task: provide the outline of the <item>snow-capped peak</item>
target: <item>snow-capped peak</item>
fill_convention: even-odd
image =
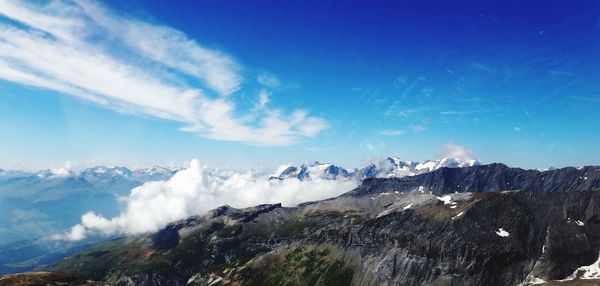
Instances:
[[[300,180],[315,178],[331,179],[348,178],[351,173],[345,169],[335,165],[331,163],[321,163],[317,161],[311,164],[304,164],[300,166],[284,165],[278,168],[279,173],[277,173],[271,176],[271,179],[277,179],[296,178]]]
[[[387,157],[389,158],[377,161],[363,168],[356,170],[348,170],[330,163],[322,163],[316,162],[309,165],[305,164],[300,166],[285,165],[279,168],[278,171],[270,178],[277,179],[295,178],[302,180],[318,177],[328,179],[354,179],[359,180],[376,177],[385,178],[411,176],[433,171],[443,167],[456,168],[473,166],[481,164],[476,160],[463,160],[455,158],[443,158],[439,160],[428,160],[421,163],[413,161],[403,161],[396,157]]]
[[[56,178],[67,177],[73,175],[75,175],[75,172],[73,172],[68,168],[64,167],[61,167],[57,168],[52,168],[40,171],[34,174],[39,178]]]
[[[536,169],[541,172],[551,171],[556,170],[556,168],[552,166],[548,166],[550,167],[540,168]]]
[[[131,176],[132,171],[125,167],[120,167],[94,166],[96,167],[89,168],[81,171],[80,174],[81,176],[90,177],[127,177],[127,178]]]
[[[429,172],[444,167],[451,168],[455,168],[468,167],[475,166],[481,164],[477,160],[471,159],[464,160],[459,158],[445,158],[447,157],[437,160],[428,160],[418,164],[415,169],[421,172]]]

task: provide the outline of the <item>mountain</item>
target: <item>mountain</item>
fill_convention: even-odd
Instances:
[[[128,194],[131,189],[138,186],[151,179],[140,176],[134,177],[128,169],[116,167],[114,168],[96,167],[79,172],[75,172],[65,169],[50,169],[32,173],[22,172],[5,172],[0,178],[0,203],[2,207],[0,211],[0,223],[4,229],[3,234],[0,238],[0,244],[25,239],[29,239],[50,234],[64,229],[77,222],[82,214],[92,209],[97,212],[115,215],[119,210],[117,197]]]
[[[91,243],[97,243],[97,240],[68,243],[49,240],[48,236],[61,232],[79,222],[81,215],[91,210],[109,216],[117,215],[120,211],[118,197],[127,195],[131,189],[150,181],[168,179],[178,170],[160,167],[132,170],[122,167],[112,167],[99,166],[76,172],[63,168],[43,170],[38,172],[6,171],[0,172],[0,229],[0,273],[8,273],[31,270],[37,267],[51,263],[70,255]]]
[[[317,161],[312,164],[304,164],[300,166],[290,166],[286,168],[278,174],[271,176],[271,179],[281,179],[296,178],[300,180],[304,180],[317,177],[325,179],[362,180],[368,178],[384,178],[412,176],[429,172],[445,167],[450,168],[457,168],[480,165],[477,160],[463,160],[456,158],[444,158],[437,160],[428,160],[420,163],[412,161],[403,161],[398,158],[392,157],[387,158],[376,162],[360,169],[354,169],[348,170],[330,163],[321,163]]]
[[[28,270],[53,262],[53,259],[61,259],[93,241],[85,241],[78,243],[62,243],[46,239],[51,235],[61,232],[79,222],[81,215],[91,210],[106,217],[112,217],[120,213],[119,197],[127,195],[132,189],[149,181],[167,180],[180,169],[157,166],[140,169],[131,169],[124,167],[95,166],[81,171],[74,171],[67,168],[58,168],[43,170],[37,172],[7,171],[0,172],[0,213],[0,224],[2,228],[0,239],[0,257],[6,257],[0,264],[0,274]],[[411,167],[410,174],[430,170],[416,163],[401,161],[397,159],[389,158],[359,170],[347,170],[334,164],[317,162],[296,167],[290,167],[271,179],[283,180],[292,179],[356,180],[357,185],[360,180],[369,177],[381,176],[385,177],[407,175],[401,172],[403,164]],[[426,161],[435,163],[431,166],[452,165],[447,163],[456,160]],[[263,179],[264,173],[256,173],[256,179]],[[25,255],[13,255],[16,249]]]
[[[297,167],[295,166],[290,166],[286,168],[278,174],[270,177],[272,179],[278,179],[282,180],[284,179],[295,178],[301,180],[309,179],[317,177],[324,179],[348,179],[353,176],[354,170],[349,171],[343,168],[330,163],[321,163],[317,161],[309,165],[305,164]]]
[[[361,186],[343,195],[344,196],[358,196],[396,191],[407,191],[418,189],[437,195],[466,192],[478,193],[483,192],[498,192],[515,190],[526,191],[565,192],[588,191],[596,189],[600,184],[600,167],[591,166],[579,168],[570,167],[548,171],[526,170],[518,168],[511,168],[503,164],[495,163],[493,164],[461,168],[442,168],[432,172],[422,174],[418,176],[406,177],[401,179],[393,178],[387,180],[376,178],[366,179]]]
[[[561,280],[568,285],[600,283],[600,167],[566,168],[543,172],[508,167],[500,163],[457,168],[442,167],[427,173],[397,178],[368,178],[357,188],[341,196],[321,201],[305,203],[297,207],[283,207],[279,204],[263,205],[242,209],[224,206],[203,215],[172,223],[156,233],[121,238],[102,243],[68,258],[46,269],[70,275],[75,279],[90,279],[116,285],[531,285],[545,281],[556,283]]]
[[[391,157],[386,158],[386,159],[370,165],[357,171],[357,175],[360,179],[373,178],[398,178],[408,176],[412,176],[429,172],[445,167],[448,168],[459,168],[480,165],[479,161],[470,159],[466,160],[462,160],[457,158],[444,158],[437,160],[428,160],[423,162],[407,161],[403,161],[397,158]]]
[[[133,170],[131,170],[125,167],[113,167],[98,166],[81,171],[78,175],[92,181],[101,180],[116,179],[118,178],[142,182],[162,180],[168,179],[180,169],[178,168],[170,168],[158,166]]]

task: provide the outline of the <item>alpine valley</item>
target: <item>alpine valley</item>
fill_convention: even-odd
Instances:
[[[225,205],[204,214],[173,222],[155,233],[117,237],[78,249],[65,258],[27,273],[7,275],[1,278],[0,285],[170,285],[531,285],[545,283],[551,285],[595,285],[600,282],[600,167],[571,167],[541,171],[513,168],[497,163],[482,166],[475,161],[440,160],[421,163],[405,162],[390,158],[358,170],[348,170],[329,164],[318,163],[284,168],[281,173],[269,175],[269,180],[309,180],[315,176],[338,180],[360,179],[358,187],[336,197],[285,208],[280,204],[268,204],[240,209]]]

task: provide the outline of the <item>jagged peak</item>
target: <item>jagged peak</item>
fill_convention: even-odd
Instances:
[[[209,211],[210,216],[214,218],[219,217],[226,215],[228,215],[239,212],[239,209],[232,207],[228,205],[224,205]]]

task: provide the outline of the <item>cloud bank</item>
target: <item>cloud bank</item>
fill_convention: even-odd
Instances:
[[[184,126],[181,130],[197,133],[206,138],[241,142],[257,145],[290,145],[302,138],[313,137],[329,125],[324,119],[312,116],[302,110],[286,111],[266,108],[268,101],[262,95],[260,112],[239,110],[232,95],[243,87],[242,67],[232,58],[221,52],[204,47],[184,33],[166,26],[127,17],[88,0],[64,1],[56,0],[36,2],[5,0],[0,3],[0,79],[24,85],[41,88],[76,97],[122,112],[181,122]],[[266,88],[272,88],[279,83],[275,77],[260,76],[256,82]]]
[[[111,235],[116,234],[138,234],[157,231],[171,222],[207,212],[207,211],[226,204],[237,208],[253,206],[265,203],[281,203],[285,206],[293,206],[303,202],[323,199],[336,196],[350,190],[358,185],[357,181],[330,180],[318,177],[303,181],[295,179],[279,180],[269,180],[269,175],[256,175],[252,171],[242,172],[209,169],[200,165],[197,160],[193,160],[188,168],[180,171],[167,181],[148,182],[141,186],[133,189],[127,197],[121,198],[124,205],[123,211],[117,217],[107,218],[90,211],[81,217],[81,223],[74,226],[67,232],[63,234],[54,235],[52,239],[80,240],[91,234]]]

